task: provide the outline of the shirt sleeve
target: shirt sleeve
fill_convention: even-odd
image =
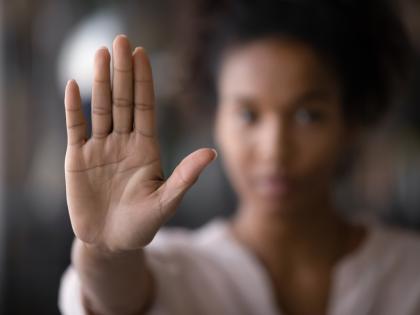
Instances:
[[[146,256],[146,260],[154,275],[156,286],[155,300],[146,314],[148,315],[179,314],[175,310],[182,310],[180,314],[185,314],[184,310],[185,306],[179,296],[186,293],[179,289],[179,284],[183,282],[179,275],[178,267],[183,265],[183,255],[178,254],[177,245],[183,246],[189,242],[189,233],[179,228],[170,233],[164,231],[160,231],[153,241],[152,244],[145,248]],[[69,266],[62,276],[59,291],[58,306],[62,315],[89,315],[83,306],[81,288],[81,282],[77,273],[73,266]]]
[[[83,306],[82,301],[80,281],[77,274],[75,270],[70,266],[65,272],[62,277],[60,286],[59,295],[59,299],[58,304],[61,314],[66,315],[88,315]]]
[[[161,258],[153,253],[148,253],[147,257],[147,261],[153,272],[155,277],[157,291],[153,302],[146,315],[185,314],[184,309],[186,305],[183,302],[183,300],[178,297],[185,293],[179,290],[179,284],[183,282],[179,277],[176,265],[170,261]],[[58,307],[62,315],[89,315],[85,309],[82,302],[81,283],[76,270],[70,265],[63,275],[61,280],[59,292]]]

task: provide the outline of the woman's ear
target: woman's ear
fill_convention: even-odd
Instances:
[[[354,166],[359,155],[362,144],[363,138],[363,130],[362,126],[356,125],[347,125],[343,135],[343,143],[345,143],[342,150],[340,154],[339,161],[337,166],[336,173],[337,179],[342,179],[351,173]]]
[[[347,127],[346,136],[346,140],[350,147],[359,146],[359,145],[362,140],[363,129],[362,126],[354,124]]]

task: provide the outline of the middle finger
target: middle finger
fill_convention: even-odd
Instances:
[[[127,38],[122,35],[118,35],[114,41],[113,46],[113,89],[113,129],[116,134],[125,134],[131,132],[133,127],[133,69],[130,44]]]

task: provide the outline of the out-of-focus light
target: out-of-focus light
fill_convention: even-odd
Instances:
[[[58,60],[58,78],[61,89],[69,79],[75,79],[79,85],[82,99],[90,98],[91,85],[93,74],[93,59],[96,51],[100,46],[105,46],[111,49],[113,40],[116,35],[125,32],[124,25],[120,20],[119,16],[109,11],[100,11],[78,24],[65,41],[60,52]]]

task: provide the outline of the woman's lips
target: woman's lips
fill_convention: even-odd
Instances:
[[[282,197],[287,195],[291,193],[293,189],[293,185],[290,179],[283,176],[279,176],[273,175],[275,176],[265,176],[257,177],[254,182],[254,187],[256,190],[256,192],[266,197]]]

